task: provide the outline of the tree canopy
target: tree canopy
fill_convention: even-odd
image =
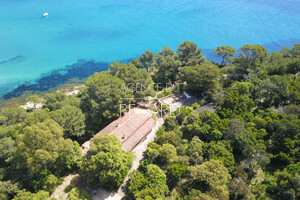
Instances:
[[[88,123],[94,130],[95,128],[97,132],[101,126],[103,119],[113,119],[119,116],[120,110],[120,105],[123,104],[128,105],[132,101],[133,95],[126,91],[122,90],[122,86],[126,83],[121,79],[115,76],[114,76],[107,72],[99,72],[101,73],[96,73],[87,79],[86,83],[86,87],[83,93],[82,109],[87,115],[86,119]]]
[[[68,105],[66,105],[61,108],[50,113],[51,118],[55,121],[63,128],[65,138],[66,137],[76,136],[78,137],[84,135],[85,131],[85,116],[82,111],[78,108],[74,106]]]
[[[214,48],[214,53],[218,55],[219,56],[221,56],[222,60],[220,65],[225,65],[228,60],[228,58],[234,56],[236,54],[236,50],[233,48],[229,46],[220,46],[215,49]]]
[[[196,46],[198,45],[194,43],[189,41],[186,41],[178,45],[177,54],[178,52],[179,59],[182,63],[183,66],[192,66],[200,64],[206,61],[206,57],[205,56],[201,54],[201,49]]]
[[[199,96],[203,96],[207,94],[209,92],[215,89],[218,84],[221,77],[221,74],[219,68],[215,65],[211,63],[207,63],[205,64],[199,65],[192,67],[185,67],[180,69],[181,77],[182,80],[187,82],[187,89],[196,94]]]
[[[12,159],[12,163],[15,170],[14,173],[15,178],[30,185],[31,183],[26,183],[27,180],[34,177],[37,177],[43,170],[48,169],[55,174],[59,174],[67,170],[69,170],[76,165],[76,161],[80,158],[80,154],[75,150],[80,146],[72,141],[73,140],[63,138],[63,128],[59,126],[56,122],[48,118],[46,121],[31,126],[27,126],[24,130],[22,134],[18,135],[16,142],[17,142],[17,147],[13,154]]]
[[[82,176],[86,179],[88,183],[95,186],[99,185],[109,189],[117,189],[123,182],[131,166],[134,155],[130,152],[123,152],[119,139],[113,135],[98,135],[91,140],[91,146],[89,151],[80,166]]]

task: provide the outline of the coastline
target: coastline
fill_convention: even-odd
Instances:
[[[4,106],[4,103],[11,99],[20,97],[25,94],[27,96],[33,94],[40,94],[44,93],[55,92],[60,87],[66,84],[77,85],[81,85],[85,83],[86,78],[92,75],[93,73],[107,70],[110,62],[90,60],[79,59],[74,64],[64,66],[63,68],[55,69],[50,72],[46,74],[41,75],[39,79],[28,83],[26,82],[20,85],[14,89],[6,93],[0,94],[0,107]],[[277,41],[266,43],[261,45],[266,47],[269,53],[276,51],[280,51],[284,45],[283,44],[287,43],[288,48],[300,41],[299,39],[293,38],[289,40],[285,40]],[[221,58],[214,54],[213,49],[202,49],[202,52],[206,57],[208,61],[216,62],[220,62]],[[130,62],[134,58],[130,58],[119,62],[126,63]],[[237,48],[237,55],[239,51]],[[138,54],[135,58],[139,56]]]
[[[2,96],[3,100],[7,100],[13,98],[19,97],[23,94],[27,92],[31,92],[34,94],[45,93],[54,91],[60,86],[64,84],[83,84],[86,78],[92,75],[93,73],[107,70],[109,63],[103,62],[99,62],[92,60],[86,61],[88,60],[78,60],[77,62],[71,65],[67,65],[63,68],[56,70],[51,71],[49,74],[44,75],[33,83],[28,83],[30,84],[25,83],[19,86],[13,90],[7,93]]]

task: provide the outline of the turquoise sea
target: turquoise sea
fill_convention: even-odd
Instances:
[[[21,84],[31,82],[38,79],[44,74],[71,64],[75,63],[80,59],[93,60],[106,62],[126,60],[137,56],[147,49],[156,52],[164,46],[168,46],[176,50],[178,44],[186,40],[196,42],[206,56],[213,60],[212,49],[222,45],[229,45],[236,48],[241,47],[244,43],[265,45],[269,51],[279,50],[285,46],[289,47],[295,43],[300,43],[300,0],[62,0],[0,0],[0,94],[4,94]],[[44,12],[50,13],[47,18],[42,17]]]

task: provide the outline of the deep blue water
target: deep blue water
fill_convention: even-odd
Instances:
[[[244,43],[265,45],[269,51],[279,50],[285,46],[290,46],[295,43],[300,43],[300,0],[63,0],[0,0],[0,94],[10,91],[22,83],[38,79],[42,74],[74,63],[79,59],[93,60],[108,62],[119,60],[124,60],[135,57],[147,49],[155,52],[167,45],[175,50],[177,45],[185,40],[193,41],[201,47],[208,58],[212,58],[212,49],[222,45],[229,45],[236,48],[241,47]],[[44,12],[49,12],[48,18],[41,18]]]

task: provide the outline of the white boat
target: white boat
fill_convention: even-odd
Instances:
[[[43,15],[43,17],[47,17],[49,15],[46,11]]]

